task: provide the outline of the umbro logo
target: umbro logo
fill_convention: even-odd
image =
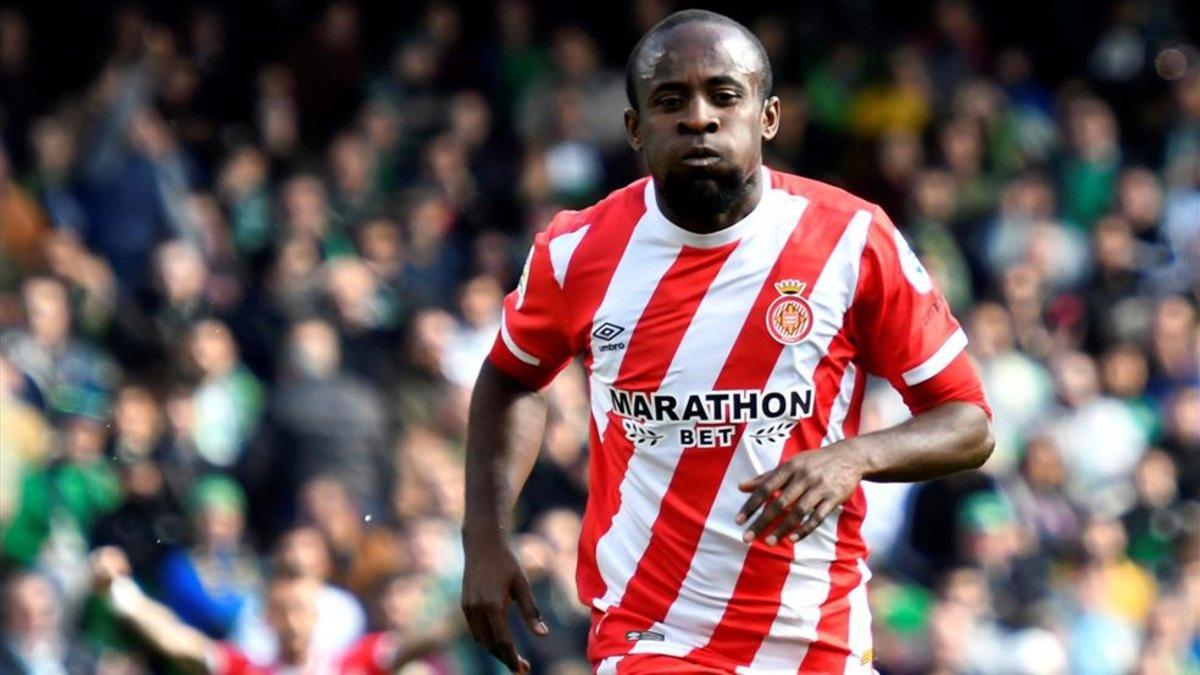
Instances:
[[[625,328],[609,322],[604,322],[593,331],[592,336],[597,340],[603,341],[607,342],[615,338],[619,335],[624,332]]]
[[[592,334],[594,340],[607,343],[599,346],[597,351],[602,352],[609,352],[621,350],[627,346],[624,341],[612,341],[624,332],[625,328],[609,322],[604,322],[595,329]]]

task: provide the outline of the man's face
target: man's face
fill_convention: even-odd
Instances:
[[[643,154],[651,174],[667,194],[679,198],[680,205],[694,205],[698,214],[727,211],[743,193],[746,181],[760,165],[762,140],[772,138],[778,129],[779,103],[775,97],[763,102],[762,64],[753,44],[734,28],[715,24],[687,23],[676,27],[647,44],[635,68],[635,86],[639,109],[626,111],[626,126],[631,145]]]
[[[268,590],[267,607],[267,621],[277,635],[284,663],[296,663],[303,659],[310,645],[318,615],[317,602],[321,587],[320,582],[311,578],[276,579],[272,581]]]

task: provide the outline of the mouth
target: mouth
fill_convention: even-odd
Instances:
[[[721,162],[723,158],[716,150],[703,146],[698,146],[689,149],[682,154],[680,160],[681,163],[688,166],[709,166]]]

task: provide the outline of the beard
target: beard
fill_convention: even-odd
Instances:
[[[715,215],[728,212],[745,196],[748,186],[740,170],[731,166],[718,166],[697,170],[674,171],[666,175],[661,190],[662,196],[674,214],[688,221],[706,221]]]

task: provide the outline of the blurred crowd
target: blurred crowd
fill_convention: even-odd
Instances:
[[[669,0],[633,0],[597,23],[572,21],[541,0],[501,0],[467,10],[440,1],[375,18],[370,1],[265,4],[262,37],[238,29],[240,6],[190,2],[168,9],[98,3],[104,19],[82,29],[104,39],[81,79],[47,77],[35,55],[64,50],[45,11],[0,7],[0,522],[4,578],[0,671],[51,674],[163,672],[169,667],[94,594],[86,556],[99,545],[122,548],[141,587],[193,627],[269,663],[280,647],[264,615],[262,592],[271,565],[281,560],[324,583],[311,649],[341,649],[369,629],[404,635],[459,611],[464,427],[471,383],[496,334],[503,293],[512,288],[531,238],[558,209],[584,206],[642,173],[623,137],[623,59],[639,34],[674,8]],[[882,205],[904,231],[962,319],[994,412],[998,449],[982,471],[919,485],[868,485],[877,669],[885,675],[1200,673],[1200,61],[1195,8],[1162,0],[1066,2],[1000,21],[995,3],[935,0],[898,19],[890,2],[731,9],[761,37],[772,59],[784,120],[766,154],[769,166],[836,183]],[[587,612],[574,597],[575,548],[586,491],[587,393],[578,363],[549,386],[551,409],[542,453],[522,498],[515,542],[554,637],[521,642],[537,673],[586,673]],[[497,665],[462,636],[403,672],[491,674]],[[866,431],[898,422],[908,414],[893,390],[875,382],[863,410]],[[1043,21],[1067,28],[1060,33],[1024,27]]]

